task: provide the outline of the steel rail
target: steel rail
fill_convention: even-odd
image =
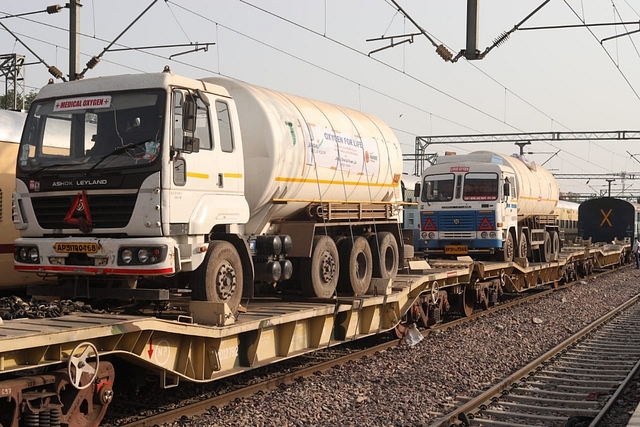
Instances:
[[[505,378],[480,395],[473,398],[464,404],[440,418],[430,425],[430,427],[441,427],[453,425],[467,426],[467,423],[459,424],[463,419],[471,419],[473,416],[472,412],[481,411],[481,406],[492,403],[492,398],[500,394],[504,391],[510,388],[513,383],[517,383],[545,362],[549,360],[596,329],[627,308],[636,303],[640,300],[640,295],[636,295],[627,301],[588,325],[577,333],[542,355],[519,370]],[[626,385],[640,365],[639,361],[628,375],[623,383]],[[611,399],[619,395],[618,390]],[[606,406],[607,412],[611,405],[608,403]]]

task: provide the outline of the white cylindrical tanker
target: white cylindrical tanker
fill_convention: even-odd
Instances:
[[[517,155],[511,156],[485,151],[478,151],[463,155],[448,155],[438,158],[437,164],[426,169],[423,182],[424,188],[421,201],[421,236],[427,246],[426,254],[464,255],[473,254],[496,256],[501,261],[511,261],[515,258],[550,261],[557,259],[560,245],[556,215],[554,211],[559,199],[559,189],[555,179],[547,170]]]
[[[23,255],[16,270],[72,275],[112,274],[119,283],[121,277],[160,276],[191,286],[194,298],[226,304],[234,311],[243,296],[251,299],[255,286],[278,286],[322,298],[332,297],[338,289],[351,295],[368,293],[371,278],[394,278],[404,253],[399,218],[401,200],[402,155],[397,139],[386,124],[371,115],[217,76],[198,80],[173,75],[167,67],[162,73],[103,77],[47,86],[41,91],[28,118],[17,167],[15,199],[24,200],[24,215],[14,213],[14,221],[20,220],[22,254],[39,253],[37,262]],[[61,153],[42,148],[58,125],[67,128],[66,137],[54,138]],[[121,208],[122,215],[113,223],[111,206]],[[48,229],[67,230],[51,238]],[[94,148],[104,149],[104,154],[95,155]]]
[[[245,175],[245,194],[252,216],[246,226],[246,232],[261,234],[266,222],[291,216],[307,206],[309,200],[362,202],[402,200],[400,185],[402,170],[402,153],[396,137],[386,124],[376,117],[347,108],[283,93],[224,77],[213,77],[202,80],[224,87],[234,99],[238,113],[244,149]],[[271,200],[275,198],[301,201],[274,206]]]
[[[536,215],[547,215],[552,213],[559,200],[559,188],[555,179],[551,173],[541,166],[520,157],[511,156],[495,153],[490,154],[501,157],[506,164],[512,168],[515,174],[516,186],[518,201],[517,208],[518,216],[525,217]]]

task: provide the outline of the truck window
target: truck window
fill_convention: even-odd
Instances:
[[[196,130],[194,136],[199,138],[199,148],[202,150],[209,150],[213,149],[213,140],[211,130],[208,107],[200,99],[194,97],[197,106],[196,121]],[[188,94],[184,90],[176,90],[173,95],[174,115],[174,148],[179,149],[183,149],[182,111],[182,107],[185,96],[193,96]]]
[[[206,105],[199,99],[197,99],[196,128],[195,136],[200,139],[200,149],[206,149],[211,150],[213,147],[213,139],[211,135],[211,129],[209,115],[209,111]]]
[[[220,145],[223,152],[234,152],[234,143],[231,128],[230,118],[228,104],[220,101],[216,101],[215,106],[216,110],[220,136]]]
[[[163,93],[156,91],[124,91],[105,94],[93,94],[36,101],[30,111],[25,126],[25,134],[22,139],[18,167],[26,171],[45,170],[49,172],[57,170],[87,170],[95,167],[104,168],[119,168],[125,166],[143,166],[154,162],[159,154],[162,141],[163,115],[165,98]]]
[[[497,200],[498,196],[498,175],[494,173],[467,173],[464,178],[463,195],[463,200],[468,201],[484,201]]]
[[[456,178],[456,182],[455,199],[460,199],[461,197],[462,181],[462,177],[461,175],[457,175]]]
[[[429,202],[436,202],[449,201],[453,199],[454,187],[454,174],[451,173],[447,174],[442,174],[426,175],[424,181],[422,189],[422,196],[421,194],[422,201]]]

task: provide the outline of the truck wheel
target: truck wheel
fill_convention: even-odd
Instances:
[[[512,262],[514,257],[515,247],[512,233],[508,231],[506,240],[503,244],[503,248],[498,254],[498,260],[506,262]]]
[[[399,253],[397,241],[392,233],[388,232],[378,232],[377,237],[373,235],[369,238],[373,259],[373,276],[378,278],[389,279],[393,279],[396,277],[399,264]]]
[[[349,238],[342,241],[338,248],[340,256],[340,276],[338,284],[340,290],[350,292],[356,295],[365,295],[370,285],[373,269],[373,261],[371,249],[367,239],[361,236],[357,236],[353,241]]]
[[[528,243],[526,238],[526,234],[524,232],[520,232],[520,237],[518,243],[518,257],[521,258],[527,258],[528,254]]]
[[[329,236],[317,236],[314,238],[311,258],[307,262],[303,263],[302,271],[303,283],[303,290],[306,296],[315,296],[321,298],[330,298],[334,295],[338,281],[340,271],[339,254],[335,243]]]
[[[550,262],[552,259],[552,247],[550,235],[548,231],[544,231],[544,242],[540,247],[540,254],[542,258],[542,262]]]
[[[552,252],[551,260],[553,261],[557,261],[559,257],[560,249],[560,241],[558,233],[555,231],[551,231],[550,236]]]
[[[195,272],[195,278],[193,286],[193,295],[194,299],[221,303],[226,303],[232,312],[236,311],[241,301],[243,286],[243,272],[240,258],[235,248],[231,243],[223,241],[214,241],[209,246],[205,259],[202,264]]]

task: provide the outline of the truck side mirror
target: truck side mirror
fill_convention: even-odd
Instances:
[[[420,200],[421,196],[421,184],[420,182],[416,182],[414,188],[414,200]]]
[[[510,197],[510,187],[508,182],[505,182],[503,186],[503,193],[505,197],[506,198]]]
[[[185,99],[182,106],[182,114],[183,120],[182,127],[183,131],[193,133],[196,129],[196,103],[191,99]]]
[[[199,152],[199,138],[195,137],[188,136],[184,136],[183,143],[183,147],[182,152],[186,153],[186,154]]]

